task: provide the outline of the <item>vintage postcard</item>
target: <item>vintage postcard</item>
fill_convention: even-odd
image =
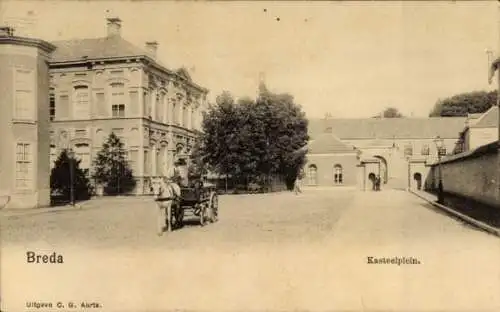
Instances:
[[[0,311],[7,311],[332,311],[500,311],[500,156],[499,152],[500,6],[496,1],[4,1],[0,5]]]

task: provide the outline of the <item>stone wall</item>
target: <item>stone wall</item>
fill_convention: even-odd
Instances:
[[[445,158],[441,163],[442,176],[443,182],[443,190],[447,193],[455,194],[475,200],[475,201],[500,208],[500,199],[499,192],[500,184],[499,177],[500,163],[498,147],[500,140],[480,147],[474,150]],[[425,184],[427,190],[433,190],[437,189],[439,178],[439,166],[437,163],[432,165]]]

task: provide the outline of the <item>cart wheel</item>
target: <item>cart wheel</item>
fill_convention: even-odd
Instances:
[[[213,192],[211,193],[209,205],[210,205],[210,216],[211,222],[217,222],[218,220],[218,197],[217,193]]]

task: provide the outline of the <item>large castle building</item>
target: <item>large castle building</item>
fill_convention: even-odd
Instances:
[[[92,161],[111,132],[115,133],[123,142],[128,153],[127,158],[137,182],[136,194],[149,193],[149,182],[152,177],[162,175],[175,157],[187,157],[198,133],[201,129],[202,113],[207,107],[207,98],[208,90],[195,83],[185,68],[172,70],[163,65],[157,57],[158,44],[154,41],[148,42],[141,48],[129,42],[122,37],[122,21],[118,18],[107,18],[107,36],[100,38],[79,39],[53,42],[56,48],[50,63],[50,162],[52,166],[62,149],[71,149],[81,161],[80,166],[92,172]]]

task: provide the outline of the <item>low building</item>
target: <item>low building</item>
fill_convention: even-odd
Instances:
[[[499,134],[498,125],[499,114],[498,106],[492,106],[489,110],[482,114],[472,114],[468,116],[467,123],[460,135],[460,139],[458,143],[457,153],[470,151],[498,140],[498,132]]]
[[[120,138],[128,152],[128,160],[137,181],[136,194],[148,193],[150,178],[165,174],[166,167],[173,162],[174,157],[187,157],[201,128],[202,113],[207,107],[207,98],[208,90],[195,83],[185,68],[173,70],[166,67],[157,57],[158,43],[154,41],[148,42],[141,48],[129,42],[122,37],[122,21],[118,18],[107,18],[107,33],[106,37],[59,41],[52,43],[57,47],[50,65],[51,164],[55,161],[62,149],[72,149],[81,161],[81,167],[92,170],[92,162],[106,139],[112,131]]]
[[[445,117],[441,118],[378,118],[356,119],[337,119],[309,120],[309,133],[311,137],[311,142],[308,147],[306,170],[306,184],[324,186],[355,186],[361,189],[371,189],[373,179],[379,175],[383,185],[395,188],[422,187],[428,173],[430,164],[434,163],[438,158],[435,140],[438,135],[444,142],[444,147],[439,151],[441,155],[451,154],[466,119],[462,117]],[[338,180],[340,172],[343,179]]]
[[[3,27],[0,31],[0,89],[1,96],[0,127],[1,138],[0,143],[0,207],[19,208],[28,208],[48,206],[50,202],[49,132],[49,73],[48,62],[55,47],[51,44],[41,40],[15,36],[13,28]]]

